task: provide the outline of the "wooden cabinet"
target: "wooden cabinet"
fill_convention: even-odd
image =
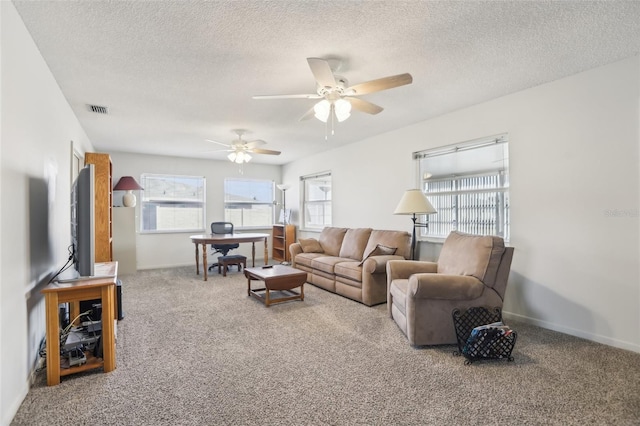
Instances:
[[[112,164],[109,154],[99,153],[85,153],[85,165],[91,164],[95,165],[95,230],[95,262],[109,262],[113,260],[112,249],[112,207],[113,203],[112,182]]]
[[[296,235],[296,230],[295,225],[283,225],[275,224],[272,229],[272,260],[280,262],[289,262],[290,260],[289,246],[295,242]]]
[[[116,286],[118,270],[117,262],[95,264],[96,274],[105,276],[105,278],[97,279],[79,279],[72,282],[60,283],[56,281],[49,284],[41,291],[45,296],[46,320],[46,355],[47,385],[52,386],[60,383],[60,377],[79,372],[102,367],[104,372],[113,371],[116,367],[115,336]],[[61,368],[60,345],[60,332],[59,307],[60,303],[69,303],[70,309],[70,321],[80,313],[79,301],[99,299],[103,307],[101,320],[102,332],[101,336],[103,352],[102,358],[95,357],[92,351],[85,351],[86,362],[84,364],[72,366],[68,368]]]
[[[113,254],[114,260],[118,262],[119,274],[131,274],[137,272],[136,255],[135,211],[134,207],[116,207],[112,209],[113,221]]]

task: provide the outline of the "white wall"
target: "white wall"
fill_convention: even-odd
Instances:
[[[29,388],[30,375],[36,362],[39,344],[45,333],[44,304],[40,291],[51,273],[66,261],[70,242],[69,211],[71,140],[83,151],[91,149],[89,141],[23,24],[12,3],[3,1],[0,5],[0,49],[2,65],[0,101],[1,108],[0,131],[0,159],[1,163],[0,186],[0,424],[9,424]]]
[[[412,152],[506,132],[510,140],[511,245],[516,248],[505,305],[505,313],[545,327],[615,346],[640,352],[640,228],[639,224],[640,160],[640,58],[635,57],[510,95],[291,163],[283,168],[283,181],[294,186],[287,194],[287,204],[293,207],[300,205],[299,176],[326,170],[332,170],[333,188],[333,224],[337,226],[412,230],[409,218],[392,214],[404,190],[416,186],[416,169],[411,156]],[[422,259],[433,259],[440,249],[427,243],[421,243]],[[299,221],[299,209],[293,216]]]
[[[224,220],[224,178],[265,179],[280,183],[281,175],[281,166],[258,164],[252,162],[243,166],[243,173],[239,174],[239,166],[229,161],[221,161],[131,154],[118,152],[112,152],[111,156],[113,167],[114,185],[121,176],[131,175],[138,180],[142,173],[168,174],[202,176],[206,177],[206,218],[207,234],[210,222]],[[193,265],[195,270],[195,248],[188,236],[202,232],[158,234],[139,233],[140,203],[136,204],[136,252],[138,269],[147,269],[172,266]],[[251,244],[241,244],[238,250],[233,251],[237,254],[242,254],[250,258],[251,254]],[[256,261],[262,263],[264,248],[263,243],[256,243]],[[114,204],[120,203],[122,192],[118,191],[114,195]],[[250,232],[271,232],[271,227],[263,230],[256,230]],[[276,199],[280,200],[280,191],[276,190]],[[269,257],[272,252],[269,247]]]

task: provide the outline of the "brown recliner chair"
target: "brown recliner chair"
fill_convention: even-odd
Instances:
[[[437,263],[421,261],[395,260],[387,262],[387,292],[389,313],[407,337],[411,345],[436,345],[457,343],[452,314],[454,308],[465,309],[478,306],[502,307],[513,254],[513,247],[505,247],[503,238],[492,236],[476,236],[453,231],[445,241]]]

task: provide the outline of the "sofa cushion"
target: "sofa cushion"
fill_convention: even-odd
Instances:
[[[366,260],[368,258],[372,256],[385,255],[392,255],[396,253],[397,249],[397,247],[389,247],[379,244],[373,249],[373,250],[367,253],[363,259],[358,265],[362,265]]]
[[[363,254],[372,230],[371,228],[358,228],[356,229],[348,229],[345,234],[339,254],[340,257],[353,259],[359,261],[363,258]]]
[[[296,254],[295,261],[296,265],[303,265],[309,267],[307,268],[312,268],[312,260],[318,257],[324,256],[324,254],[320,253],[301,253],[297,255]]]
[[[299,242],[303,252],[306,253],[323,253],[323,249],[318,240],[311,238],[307,239],[299,239]]]
[[[388,247],[397,248],[395,254],[403,257],[406,259],[410,257],[410,251],[411,235],[407,232],[403,231],[381,230],[372,230],[369,240],[365,249],[365,253],[368,253],[374,250],[378,244]]]
[[[335,265],[342,262],[348,262],[352,259],[329,256],[322,256],[314,258],[311,262],[311,267],[316,270],[324,272],[330,274],[335,274]]]
[[[362,282],[362,268],[359,262],[353,261],[348,261],[339,263],[334,266],[334,272],[337,277],[344,277],[358,282]]]
[[[491,236],[480,236],[467,234],[456,231],[452,231],[448,236],[443,245],[438,261],[438,274],[464,275],[476,277],[486,285],[491,287],[495,282],[497,271],[503,254],[505,250],[504,242],[501,237]]]
[[[339,256],[340,251],[345,234],[346,234],[347,228],[325,227],[322,231],[319,237],[319,242],[322,247],[325,254],[331,256]]]

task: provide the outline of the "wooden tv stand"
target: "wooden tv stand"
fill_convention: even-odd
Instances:
[[[117,268],[117,262],[95,263],[95,274],[99,276],[108,276],[101,278],[94,277],[88,278],[80,278],[75,281],[62,283],[54,282],[46,286],[41,292],[45,295],[46,315],[46,358],[47,382],[49,386],[60,384],[60,377],[79,372],[102,367],[105,372],[113,371],[116,367],[115,336],[115,315]],[[59,304],[68,302],[70,306],[70,320],[74,319],[79,313],[79,301],[101,299],[102,307],[102,335],[103,358],[96,358],[90,353],[85,353],[87,360],[83,365],[75,366],[68,368],[61,368],[60,351],[60,343]]]

